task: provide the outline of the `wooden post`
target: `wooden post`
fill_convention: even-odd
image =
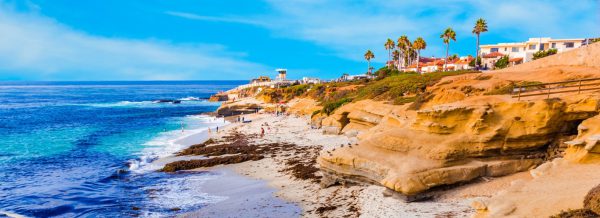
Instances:
[[[519,85],[518,94],[518,101],[520,101],[520,99],[522,87],[523,86]]]
[[[580,94],[581,90],[581,85],[582,81],[580,79],[579,81],[578,94]]]
[[[547,95],[547,99],[549,99],[550,95],[551,87],[550,89],[550,84],[548,84],[548,89],[547,87],[548,90]]]

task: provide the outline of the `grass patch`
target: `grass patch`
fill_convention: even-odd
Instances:
[[[347,103],[352,102],[352,98],[343,98],[341,99],[329,102],[324,103],[323,106],[322,112],[328,115],[330,115],[336,109]]]

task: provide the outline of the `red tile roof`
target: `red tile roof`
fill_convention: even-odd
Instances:
[[[523,60],[523,58],[513,58],[509,59],[509,62],[519,62]]]
[[[485,58],[492,58],[501,57],[505,55],[499,52],[493,52],[488,54],[487,54],[482,57]]]

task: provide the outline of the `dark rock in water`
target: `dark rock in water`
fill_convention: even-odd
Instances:
[[[181,100],[164,99],[163,99],[159,99],[159,100],[152,101],[155,103],[168,103],[177,104],[181,103]]]
[[[176,208],[172,208],[169,210],[174,211],[180,211],[181,209],[182,208],[174,207]]]
[[[137,210],[135,211],[140,210],[140,208],[135,206],[134,207],[133,205],[132,210]]]

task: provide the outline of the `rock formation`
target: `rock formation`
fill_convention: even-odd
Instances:
[[[413,198],[426,191],[436,187],[466,182],[479,177],[501,176],[531,169],[546,161],[550,145],[566,138],[572,138],[579,131],[577,138],[568,142],[572,145],[567,152],[579,154],[569,156],[581,162],[597,161],[596,154],[600,154],[600,146],[596,146],[600,133],[595,129],[600,127],[599,108],[600,95],[595,92],[556,95],[551,98],[533,97],[519,101],[504,93],[494,95],[492,91],[499,89],[515,81],[508,80],[508,71],[494,73],[463,75],[446,78],[427,90],[429,97],[418,110],[410,110],[408,105],[393,105],[367,100],[350,103],[339,108],[320,122],[325,133],[357,135],[360,145],[338,149],[330,153],[323,153],[317,160],[325,175],[324,185],[347,181],[379,184]],[[600,53],[600,43],[578,50],[563,54],[576,57],[579,53]],[[589,71],[556,75],[562,79],[589,77],[595,75]],[[515,75],[523,81],[548,81],[553,79],[534,75]],[[576,63],[588,61],[595,58],[577,58]],[[560,54],[550,58],[565,62]],[[579,67],[594,69],[598,63]],[[575,66],[562,63],[570,70]],[[564,65],[555,64],[551,67],[560,67]],[[600,76],[599,70],[595,76]]]

